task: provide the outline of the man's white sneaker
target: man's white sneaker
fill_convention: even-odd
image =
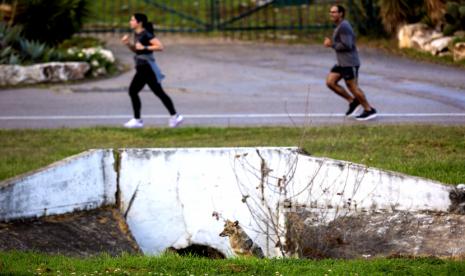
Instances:
[[[130,120],[124,124],[124,127],[129,128],[142,128],[144,126],[143,121],[142,119],[136,119],[134,118]]]
[[[183,116],[181,115],[174,115],[170,118],[169,123],[169,127],[174,128],[178,126],[178,125],[182,123],[183,119]]]

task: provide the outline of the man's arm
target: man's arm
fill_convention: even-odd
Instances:
[[[352,51],[355,47],[355,38],[349,26],[343,25],[339,28],[338,37],[339,37],[338,41],[334,41],[332,45],[332,48],[339,52],[348,51]]]

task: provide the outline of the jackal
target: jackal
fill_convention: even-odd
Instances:
[[[240,256],[254,256],[260,258],[265,258],[262,249],[255,243],[253,241],[247,234],[239,225],[238,221],[233,222],[228,220],[226,220],[223,231],[218,236],[225,237],[229,237],[230,244],[233,251],[235,255]]]

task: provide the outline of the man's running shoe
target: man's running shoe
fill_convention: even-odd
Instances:
[[[356,98],[349,104],[349,108],[346,113],[346,116],[350,117],[353,116],[360,110],[361,106],[358,100]]]
[[[377,114],[377,113],[376,109],[372,108],[371,109],[370,111],[362,111],[364,112],[355,118],[355,119],[361,121],[369,120],[372,119],[376,118]]]

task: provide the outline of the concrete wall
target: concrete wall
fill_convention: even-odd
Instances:
[[[224,219],[239,220],[241,225],[265,250],[267,254],[273,256],[277,254],[271,240],[262,233],[257,222],[253,218],[247,205],[242,202],[243,196],[238,183],[246,179],[250,180],[249,184],[255,187],[257,182],[255,176],[246,171],[237,168],[235,162],[237,156],[248,154],[255,155],[256,148],[199,148],[195,149],[129,149],[121,151],[120,178],[122,212],[127,214],[127,222],[135,238],[143,251],[148,254],[157,254],[169,247],[184,248],[191,244],[208,245],[228,255],[232,255],[228,239],[219,237],[223,229]],[[294,150],[281,148],[265,148],[259,150],[264,152],[268,158],[283,160],[282,164],[286,166],[286,158]],[[215,212],[220,214],[222,219],[218,220],[211,215]],[[132,207],[128,209],[132,198]]]
[[[313,213],[314,219],[313,224],[324,224],[343,215],[362,213],[425,212],[445,212],[450,204],[449,196],[450,187],[434,181],[366,167],[352,163],[324,158],[316,158],[298,153],[297,148],[184,148],[180,149],[118,149],[118,159],[114,160],[112,150],[93,150],[57,163],[35,173],[0,183],[0,220],[70,212],[76,209],[86,209],[117,202],[116,192],[119,188],[121,211],[124,215],[132,233],[143,252],[147,254],[159,254],[169,247],[184,248],[193,244],[207,245],[220,251],[229,256],[233,255],[228,238],[218,236],[223,229],[224,219],[237,220],[252,239],[260,245],[267,256],[280,256],[283,252],[275,244],[285,244],[285,213],[293,210],[304,209]]]
[[[44,168],[0,183],[0,221],[49,215],[61,214],[78,210],[92,209],[104,205],[115,203],[116,183],[116,173],[113,167],[114,161],[112,150],[91,150],[52,164]]]
[[[294,176],[294,183],[289,184],[297,187],[292,188],[303,191],[295,196],[294,200],[301,204],[310,204],[310,208],[325,209],[336,209],[356,212],[377,211],[382,212],[405,211],[415,212],[422,211],[431,211],[442,212],[447,211],[450,204],[449,193],[451,187],[438,182],[423,178],[408,176],[403,174],[366,167],[362,165],[330,159],[318,158],[300,155],[296,169],[299,173]]]
[[[284,212],[303,207],[313,211],[317,217],[316,223],[326,223],[342,215],[359,212],[395,212],[400,210],[412,212],[431,211],[446,211],[451,202],[448,197],[450,188],[435,181],[365,167],[347,162],[321,158],[316,158],[300,154],[293,148],[205,148],[201,149],[133,149],[121,150],[120,179],[122,211],[127,214],[127,221],[135,238],[144,252],[148,254],[157,254],[169,247],[182,248],[192,244],[208,245],[228,255],[232,253],[227,238],[217,237],[223,228],[223,219],[236,220],[262,248],[267,256],[281,256],[281,251],[274,246],[278,241],[284,244],[285,229]],[[211,213],[217,213],[221,219],[216,219]]]

